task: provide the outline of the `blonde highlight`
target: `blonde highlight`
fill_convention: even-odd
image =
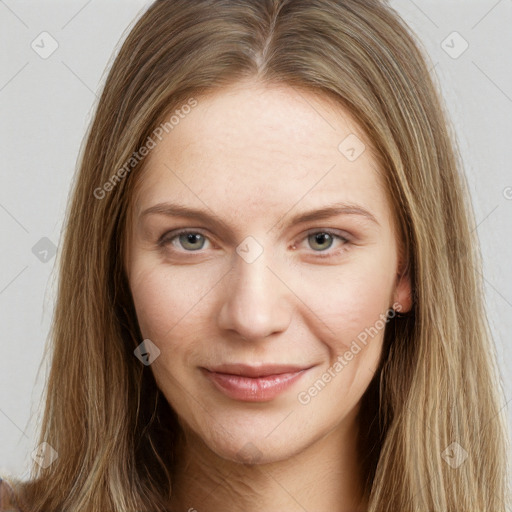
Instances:
[[[174,0],[153,2],[131,30],[111,67],[81,154],[80,165],[68,207],[60,257],[58,293],[49,346],[52,358],[39,442],[46,441],[59,452],[59,460],[44,470],[34,463],[31,480],[14,485],[25,511],[139,511],[164,512],[173,490],[172,466],[181,435],[175,414],[159,390],[149,369],[140,365],[132,352],[142,340],[125,271],[128,227],[138,183],[143,178],[144,158],[100,200],[93,193],[122,168],[171,112],[190,98],[201,98],[236,82],[251,80],[312,91],[346,108],[374,146],[400,232],[403,248],[403,271],[411,276],[414,309],[406,316],[394,318],[386,332],[380,367],[363,398],[360,423],[367,426],[359,440],[370,512],[399,511],[507,511],[507,428],[499,413],[502,388],[483,300],[482,263],[471,203],[453,133],[420,46],[398,14],[383,2],[356,0]],[[442,452],[455,441],[471,455],[455,472],[443,459]]]

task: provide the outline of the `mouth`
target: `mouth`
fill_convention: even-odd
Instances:
[[[296,383],[312,366],[275,365],[255,366],[236,364],[238,365],[223,365],[212,368],[201,368],[202,373],[214,386],[218,391],[235,400],[251,402],[262,402],[272,400]]]

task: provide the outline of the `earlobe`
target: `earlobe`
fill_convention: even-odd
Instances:
[[[412,289],[410,275],[408,265],[407,265],[406,269],[402,272],[397,275],[396,285],[395,289],[394,298],[394,304],[393,308],[401,313],[405,313],[409,312],[412,308],[413,301],[412,296]],[[401,308],[399,310],[398,304]]]

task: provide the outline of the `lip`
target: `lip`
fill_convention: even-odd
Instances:
[[[307,369],[312,366],[273,364],[260,365],[256,366],[245,364],[225,364],[217,366],[205,368],[211,372],[255,378],[258,377],[263,377],[288,373],[293,373]]]
[[[253,366],[236,364],[238,365],[222,365],[211,369],[201,368],[203,373],[215,386],[219,390],[232,399],[251,402],[262,402],[271,400],[276,397],[297,382],[310,367],[301,367],[286,365],[277,365]]]

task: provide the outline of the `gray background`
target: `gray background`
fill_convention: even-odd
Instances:
[[[0,363],[0,471],[25,475],[35,446],[35,413],[40,405],[40,396],[47,374],[46,365],[39,368],[50,323],[55,292],[55,249],[58,244],[69,190],[80,145],[97,100],[97,93],[105,77],[104,71],[119,40],[150,2],[140,0],[82,0],[40,1],[0,0],[0,130],[1,152],[0,224],[2,239],[0,258],[0,321],[3,326]],[[512,327],[512,168],[512,64],[512,0],[415,0],[392,0],[391,5],[396,8],[418,35],[428,54],[456,129],[474,204],[478,233],[482,245],[487,306],[506,391],[506,398],[499,413],[512,420],[512,352],[510,338]],[[59,44],[54,53],[47,56],[53,44]]]

